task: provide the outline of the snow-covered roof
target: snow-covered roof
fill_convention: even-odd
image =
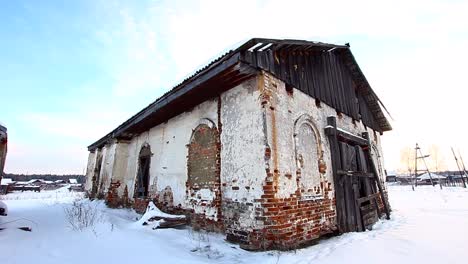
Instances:
[[[16,184],[19,185],[24,185],[28,184],[28,181],[16,181]]]
[[[78,184],[77,179],[69,179],[69,183],[73,184],[77,184],[77,182]]]
[[[1,180],[1,181],[0,185],[6,185],[10,184],[15,183],[11,178],[4,178],[2,179]]]
[[[429,180],[432,176],[432,179],[444,179],[447,177],[438,174],[432,173],[431,173],[429,177],[429,173],[425,173],[423,174],[419,176],[418,175],[418,179],[423,180]]]
[[[32,179],[27,182],[29,184],[37,182],[45,182],[45,180],[41,179]]]

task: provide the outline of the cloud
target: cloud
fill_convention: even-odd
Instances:
[[[87,34],[86,45],[96,57],[97,73],[92,78],[76,84],[73,94],[67,96],[60,102],[61,110],[31,112],[23,115],[21,120],[30,131],[36,131],[43,136],[60,139],[60,143],[50,143],[47,155],[59,159],[70,154],[80,158],[80,162],[70,161],[70,167],[76,170],[78,162],[85,165],[84,147],[103,136],[189,75],[230,48],[251,37],[292,38],[341,43],[350,42],[357,60],[371,84],[396,119],[393,123],[395,131],[384,134],[383,142],[386,161],[389,169],[398,167],[400,148],[419,142],[423,145],[438,144],[445,153],[451,144],[463,152],[468,150],[463,131],[468,129],[461,120],[466,114],[463,91],[466,54],[462,52],[468,44],[468,20],[464,17],[468,11],[468,3],[464,1],[402,1],[281,1],[277,0],[265,1],[160,1],[136,2],[104,1],[90,1],[89,11],[79,25]],[[15,141],[12,148],[22,150],[10,156],[14,164],[20,164],[20,157],[30,156],[30,161],[43,152],[33,148],[45,148],[45,145],[25,145]],[[39,168],[48,167],[35,162],[30,162]]]

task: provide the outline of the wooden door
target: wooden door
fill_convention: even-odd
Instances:
[[[337,224],[340,232],[364,231],[377,221],[380,214],[377,200],[381,198],[388,220],[389,216],[388,204],[385,197],[382,192],[382,187],[377,172],[376,167],[371,157],[370,142],[366,133],[361,137],[336,127],[336,121],[334,117],[328,117],[328,125],[325,131],[329,138],[331,150],[333,174],[334,178],[337,218]]]

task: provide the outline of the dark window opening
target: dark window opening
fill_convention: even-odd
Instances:
[[[341,119],[343,118],[343,114],[341,112],[337,111],[336,112],[337,116],[340,120]]]
[[[321,108],[321,103],[319,99],[315,99],[315,105],[319,108]]]
[[[286,84],[285,88],[288,95],[292,96],[293,94],[294,89],[292,85],[288,84]]]

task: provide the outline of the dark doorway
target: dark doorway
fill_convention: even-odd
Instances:
[[[136,198],[144,198],[148,197],[149,191],[150,169],[151,155],[152,155],[151,151],[150,146],[146,144],[142,148],[139,155],[138,164],[137,178],[136,182],[135,195]]]

